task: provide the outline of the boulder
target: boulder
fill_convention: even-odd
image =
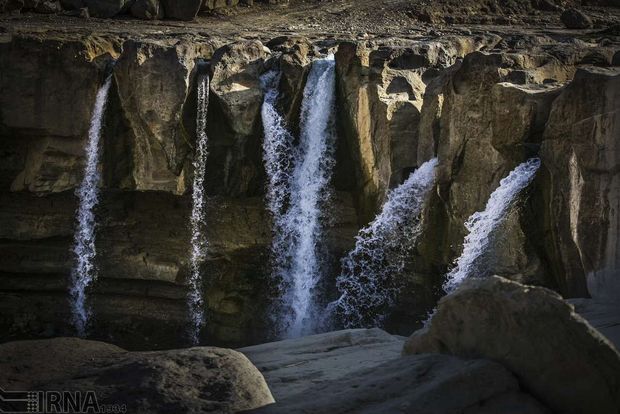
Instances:
[[[5,390],[40,390],[95,391],[98,404],[114,404],[119,407],[124,405],[128,412],[143,413],[188,412],[235,412],[256,408],[274,401],[261,373],[241,353],[228,349],[205,347],[154,352],[129,352],[110,344],[73,338],[57,338],[49,340],[11,342],[0,345],[0,380]]]
[[[120,14],[126,10],[130,3],[130,0],[84,0],[84,4],[88,8],[90,16],[96,17],[107,18]]]
[[[620,67],[606,68],[584,67],[578,70],[573,81],[564,88],[559,96],[553,103],[543,138],[541,150],[544,202],[543,217],[547,227],[544,247],[549,257],[553,258],[555,279],[563,294],[568,297],[583,297],[589,294],[600,302],[618,303],[620,296],[620,240],[617,229],[620,225],[620,217],[616,212],[620,210],[620,177],[617,172],[620,164]]]
[[[375,328],[338,331],[249,347],[240,350],[263,372],[277,402],[252,412],[261,413],[310,413],[317,414],[376,413],[446,414],[460,412],[471,414],[496,413],[543,414],[548,411],[532,397],[521,391],[515,377],[501,365],[487,360],[467,360],[445,355],[420,355],[400,357],[402,339]]]
[[[169,19],[180,20],[191,20],[195,18],[202,4],[202,0],[160,0],[164,10],[165,17]]]
[[[160,19],[163,18],[163,8],[160,3],[160,0],[136,0],[131,7],[130,11],[133,16],[141,19],[150,20]]]
[[[587,29],[592,27],[592,19],[583,12],[577,9],[573,8],[568,8],[562,12],[560,18],[565,27],[569,29]]]
[[[527,286],[499,277],[492,277],[468,280],[454,293],[442,298],[430,323],[425,328],[414,333],[405,343],[403,354],[441,353],[473,358],[487,358],[501,363],[516,375],[523,387],[554,411],[565,413],[616,413],[620,404],[620,356],[613,345],[574,311],[573,307],[562,299],[558,294],[544,288]]]

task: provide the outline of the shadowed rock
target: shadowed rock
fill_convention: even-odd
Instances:
[[[99,404],[125,404],[128,412],[137,413],[187,412],[235,412],[259,407],[274,401],[261,373],[241,354],[229,349],[206,347],[153,352],[129,352],[110,344],[73,338],[58,338],[50,340],[12,342],[0,345],[0,383],[10,390],[38,390],[95,391]]]
[[[425,328],[414,333],[405,343],[404,354],[442,353],[474,358],[484,357],[500,362],[516,375],[522,386],[555,411],[565,413],[616,413],[620,403],[620,356],[611,343],[574,312],[573,307],[552,291],[542,288],[522,285],[493,275],[489,278],[468,280],[457,292],[442,299],[430,324]]]
[[[520,391],[517,380],[502,365],[486,360],[468,360],[442,355],[398,356],[402,339],[375,328],[339,331],[245,348],[241,349],[262,371],[274,394],[277,403],[255,411],[262,413],[310,413],[314,414],[359,413],[413,413],[417,414],[478,413],[510,413],[531,414],[548,412],[536,400]]]

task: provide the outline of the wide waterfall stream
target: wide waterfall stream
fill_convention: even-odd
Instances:
[[[443,287],[446,293],[451,293],[468,277],[477,269],[477,262],[486,252],[492,240],[492,233],[506,216],[518,195],[533,179],[541,163],[540,159],[532,158],[518,166],[500,181],[500,185],[491,195],[483,211],[472,214],[465,223],[468,233],[464,241],[462,254],[456,261],[455,267],[447,274]]]
[[[394,302],[401,286],[398,282],[399,272],[403,270],[406,260],[410,254],[422,229],[419,218],[428,195],[435,182],[435,170],[438,160],[435,158],[423,164],[402,184],[389,193],[381,211],[370,224],[359,231],[354,249],[342,261],[342,272],[336,281],[341,297],[329,307],[334,307],[345,327],[352,328],[380,326],[387,313]]]
[[[333,114],[335,102],[335,62],[333,56],[313,61],[304,91],[300,119],[300,137],[296,147],[292,145],[293,141],[274,105],[277,99],[278,74],[272,72],[263,77],[263,82],[267,90],[262,111],[265,136],[263,151],[267,172],[269,176],[267,200],[274,222],[272,249],[273,274],[279,284],[281,292],[281,301],[276,329],[286,336],[295,337],[315,332],[317,320],[316,288],[321,278],[322,265],[317,247],[322,235],[322,214],[329,195],[329,184],[334,163],[335,139],[333,132]]]
[[[206,203],[204,188],[205,173],[208,154],[208,138],[206,133],[209,91],[209,78],[208,74],[201,74],[198,80],[197,96],[196,149],[193,162],[194,174],[192,188],[192,207],[190,219],[191,239],[190,266],[188,301],[190,320],[190,337],[193,344],[198,344],[200,332],[205,323],[204,306],[204,300],[202,292],[202,273],[201,268],[206,256],[208,243],[205,235]]]
[[[75,264],[71,272],[71,278],[70,295],[74,326],[79,336],[84,336],[88,328],[91,310],[86,302],[87,290],[97,277],[95,258],[96,254],[95,242],[96,232],[96,220],[94,211],[99,201],[99,193],[100,173],[98,169],[100,154],[100,141],[104,115],[109,91],[113,78],[109,76],[97,92],[95,104],[91,118],[86,149],[86,164],[83,179],[77,193],[79,204],[76,216],[77,220],[77,228],[74,235],[73,251]]]

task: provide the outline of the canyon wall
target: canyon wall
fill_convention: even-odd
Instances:
[[[262,162],[260,109],[263,97],[259,76],[270,68],[282,69],[279,107],[293,132],[297,130],[301,95],[312,57],[334,51],[337,68],[337,117],[338,145],[326,245],[332,270],[326,277],[328,285],[339,273],[339,259],[352,247],[357,230],[375,216],[389,189],[403,182],[412,170],[436,154],[439,158],[438,181],[423,215],[424,233],[402,276],[405,285],[397,308],[387,321],[387,329],[407,335],[435,304],[442,277],[462,248],[465,219],[482,208],[502,177],[526,158],[539,155],[543,164],[537,179],[503,225],[485,262],[489,273],[553,288],[569,298],[590,295],[604,299],[613,285],[618,293],[618,147],[620,107],[620,69],[611,65],[617,47],[524,34],[518,38],[489,32],[413,39],[343,41],[329,40],[313,41],[300,37],[228,42],[196,34],[173,39],[164,36],[125,40],[119,37],[90,35],[74,41],[64,36],[2,35],[0,86],[0,311],[1,340],[72,334],[67,289],[76,204],[75,190],[81,178],[90,113],[98,86],[109,73],[114,77],[103,130],[101,203],[98,208],[97,259],[99,278],[90,293],[95,317],[91,336],[132,348],[165,348],[186,344],[186,280],[188,275],[191,162],[195,146],[196,76],[200,64],[206,64],[212,78],[208,118],[209,154],[206,171],[208,258],[204,266],[204,289],[208,310],[204,342],[231,346],[268,340],[268,308],[274,292],[269,279],[270,218],[264,204],[265,171]]]

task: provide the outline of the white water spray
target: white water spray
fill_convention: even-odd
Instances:
[[[281,279],[286,267],[287,236],[290,236],[286,224],[286,207],[289,200],[291,175],[293,166],[294,137],[287,129],[284,120],[275,107],[279,94],[278,86],[280,81],[280,72],[270,71],[261,77],[261,82],[265,91],[264,101],[261,110],[261,114],[264,132],[263,151],[263,158],[268,178],[266,197],[267,208],[271,214],[273,222],[272,259],[273,272]]]
[[[411,252],[421,231],[420,215],[427,197],[435,183],[435,168],[438,160],[435,158],[424,163],[401,185],[389,193],[381,211],[370,224],[359,231],[354,249],[342,261],[342,272],[337,281],[337,287],[342,296],[335,302],[329,306],[338,312],[346,328],[375,327],[381,325],[386,314],[392,306],[401,287],[397,278],[404,267],[407,258]]]
[[[318,252],[323,229],[321,221],[329,192],[329,182],[333,171],[335,143],[333,131],[333,113],[335,102],[335,62],[333,56],[314,61],[305,86],[300,119],[300,140],[297,148],[293,148],[293,139],[274,107],[277,96],[278,74],[269,72],[262,78],[267,90],[262,110],[263,122],[265,130],[264,155],[269,181],[267,193],[268,207],[274,219],[274,239],[272,246],[274,273],[280,285],[282,299],[279,329],[289,337],[296,337],[313,332],[317,328],[316,289],[321,277],[322,264]]]
[[[451,293],[468,277],[476,270],[477,261],[486,251],[491,240],[492,234],[505,217],[517,196],[533,179],[541,163],[539,158],[532,158],[518,166],[500,181],[500,186],[491,194],[484,211],[474,213],[464,224],[469,233],[465,238],[461,256],[457,259],[455,267],[447,274],[443,287],[445,293]]]
[[[94,210],[98,204],[100,175],[98,168],[100,153],[100,140],[108,94],[112,80],[110,75],[98,91],[91,119],[86,150],[86,165],[83,179],[77,193],[79,204],[77,215],[77,227],[74,237],[73,253],[75,257],[75,264],[71,274],[71,283],[70,292],[72,303],[73,324],[79,336],[85,336],[88,327],[91,311],[86,302],[87,289],[97,277],[95,261],[96,254],[95,243],[96,220]]]
[[[207,74],[199,75],[197,93],[197,114],[196,129],[197,145],[193,162],[194,172],[192,192],[192,209],[190,218],[191,238],[190,267],[188,302],[190,321],[190,336],[193,345],[198,344],[201,329],[205,326],[204,309],[204,299],[202,293],[202,278],[201,267],[205,260],[208,246],[205,231],[206,200],[204,190],[204,184],[206,165],[208,154],[208,138],[206,132],[207,117],[209,94],[209,78]]]

